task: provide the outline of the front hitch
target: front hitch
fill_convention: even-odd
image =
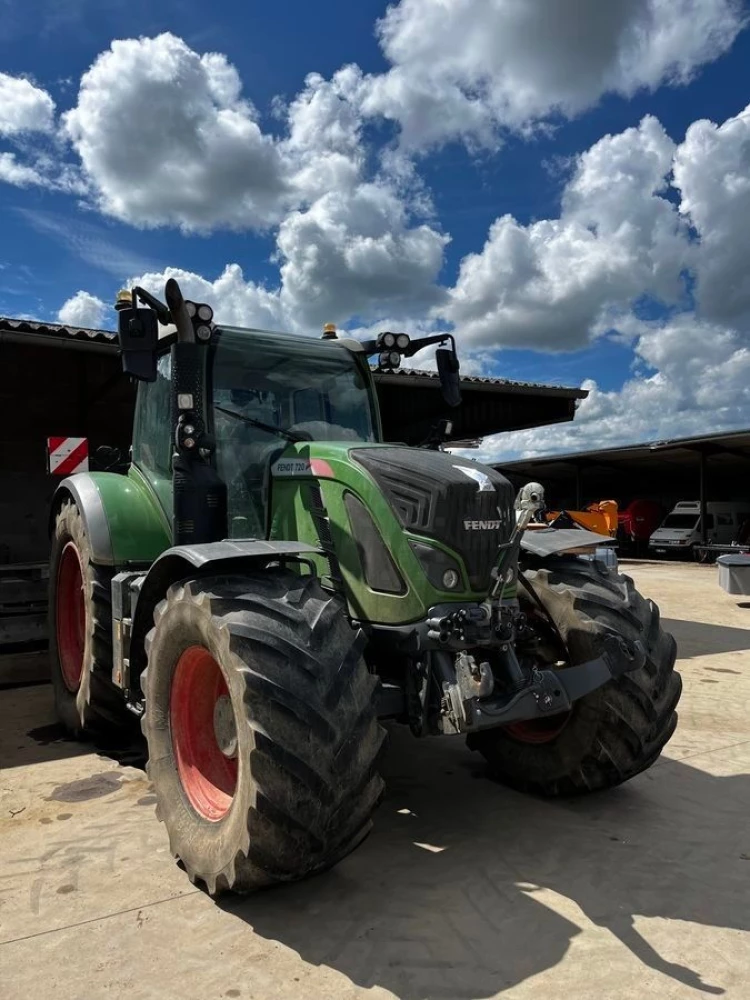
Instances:
[[[460,657],[454,670],[453,658],[446,652],[434,652],[433,657],[435,673],[441,684],[443,694],[442,719],[444,732],[468,733],[521,721],[542,718],[569,711],[576,701],[625,673],[641,669],[647,660],[645,650],[640,640],[630,644],[620,637],[613,635],[605,639],[605,647],[600,656],[584,663],[560,670],[532,668],[530,675],[524,675],[511,645],[503,651],[507,676],[522,679],[522,685],[509,694],[494,697],[484,664],[473,664],[470,657]]]

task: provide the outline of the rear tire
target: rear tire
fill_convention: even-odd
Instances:
[[[673,637],[661,628],[658,607],[637,592],[631,578],[607,569],[595,561],[560,558],[553,567],[527,570],[524,574],[566,645],[572,665],[597,657],[602,651],[604,637],[615,633],[630,641],[641,640],[646,647],[647,661],[641,670],[623,674],[577,702],[557,732],[552,726],[548,735],[531,727],[525,740],[522,729],[499,728],[470,735],[468,745],[484,754],[495,777],[517,789],[547,796],[573,795],[616,786],[652,766],[673,733],[678,719],[675,710],[681,691],[681,677],[674,669],[676,646]]]
[[[142,679],[146,709],[142,725],[149,747],[148,771],[157,795],[157,815],[167,826],[172,854],[181,860],[192,880],[204,883],[211,895],[227,890],[249,892],[274,883],[295,880],[328,869],[365,840],[384,785],[375,768],[386,734],[377,722],[373,697],[376,680],[363,661],[364,634],[350,626],[341,598],[324,592],[316,579],[279,569],[245,576],[200,579],[173,586],[155,612],[156,625],[147,639],[148,665]]]
[[[121,693],[112,682],[112,622],[111,591],[112,569],[93,564],[90,544],[78,506],[69,500],[61,508],[57,516],[51,543],[49,604],[48,608],[51,681],[58,718],[73,736],[79,737],[85,733],[104,735],[129,728],[130,718]]]

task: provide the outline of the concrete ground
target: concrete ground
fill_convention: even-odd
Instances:
[[[745,1000],[750,994],[750,610],[719,590],[713,567],[637,565],[629,569],[642,591],[659,602],[667,626],[678,639],[685,688],[677,733],[653,769],[613,792],[575,801],[547,802],[523,797],[485,779],[483,763],[457,739],[417,741],[396,730],[387,761],[388,793],[369,841],[331,874],[250,897],[214,902],[190,883],[168,854],[165,831],[156,820],[148,782],[136,759],[62,741],[53,723],[48,686],[0,691],[0,996],[5,1000],[151,1000],[212,1000],[229,996],[246,1000],[381,998],[467,1000],[482,998],[609,1000],[697,997],[701,993]]]

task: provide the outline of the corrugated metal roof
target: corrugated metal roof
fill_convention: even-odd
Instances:
[[[12,333],[26,333],[33,336],[61,338],[69,338],[93,343],[116,344],[117,335],[110,331],[99,330],[66,326],[61,324],[41,322],[4,317],[0,317],[0,331]]]
[[[117,335],[111,331],[74,327],[59,324],[0,317],[0,333],[25,334],[35,337],[63,340],[68,338],[81,344],[92,344],[117,346]],[[461,386],[492,390],[502,389],[506,392],[524,394],[541,394],[549,396],[560,396],[570,399],[581,399],[587,396],[587,390],[506,379],[467,375],[461,375]],[[380,371],[373,366],[373,371],[379,382],[408,383],[413,384],[430,380],[435,381],[439,378],[437,371],[404,368],[390,371]]]
[[[746,460],[750,458],[750,429],[737,429],[698,436],[653,441],[571,453],[560,453],[492,463],[497,468],[512,470],[524,470],[534,467],[569,466],[573,467],[578,463],[584,463],[586,468],[593,469],[600,463],[604,466],[629,465],[635,462],[656,466],[668,463],[695,462],[695,454],[703,450],[712,458],[723,455]]]
[[[546,395],[560,395],[569,398],[580,399],[585,398],[588,394],[587,390],[572,387],[554,386],[547,384],[516,381],[508,379],[466,375],[461,375],[461,386],[483,387],[494,389],[501,388],[511,392],[516,391],[522,393],[542,393]],[[422,380],[427,379],[436,380],[440,377],[436,371],[417,369],[400,369],[380,371],[373,366],[372,371],[379,376],[380,380],[404,380]]]

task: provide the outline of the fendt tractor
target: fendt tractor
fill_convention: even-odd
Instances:
[[[173,854],[208,892],[249,891],[327,870],[363,842],[384,787],[377,769],[386,734],[381,722],[408,724],[414,736],[465,734],[470,747],[486,757],[489,773],[519,790],[560,797],[615,786],[651,766],[674,731],[681,681],[674,669],[675,642],[661,627],[657,607],[594,556],[603,537],[579,528],[557,529],[529,524],[543,501],[533,483],[518,495],[499,472],[434,446],[416,448],[383,441],[372,367],[389,368],[433,345],[447,414],[461,401],[455,340],[447,333],[417,339],[387,331],[371,342],[281,335],[216,325],[210,305],[185,301],[175,280],[168,281],[164,304],[140,287],[120,295],[117,305],[122,368],[139,382],[132,450],[126,470],[75,475],[60,484],[52,512],[50,639],[55,699],[60,718],[73,734],[109,734],[139,717],[148,747],[148,772]]]

